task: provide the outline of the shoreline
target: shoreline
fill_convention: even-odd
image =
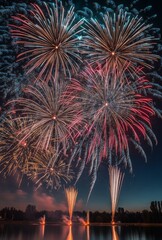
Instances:
[[[115,227],[118,226],[141,226],[145,227],[156,226],[154,227],[158,226],[162,227],[162,223],[113,223],[115,224],[107,223],[90,223],[89,225],[85,226],[84,225],[79,223],[73,222],[72,226],[73,225],[82,226],[86,227],[97,226],[99,227],[106,226],[110,227],[115,226]],[[36,225],[40,226],[51,225],[56,225],[61,226],[59,225],[65,226],[69,226],[64,223],[60,222],[47,222],[44,224],[43,225],[36,221],[12,221],[14,220],[8,221],[4,220],[0,220],[0,225],[3,224],[11,224],[28,225]]]

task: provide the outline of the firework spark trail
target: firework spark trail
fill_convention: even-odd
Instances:
[[[72,223],[72,218],[73,212],[75,205],[78,193],[78,192],[75,188],[71,187],[66,189],[65,188],[65,192],[68,206],[69,216],[70,222],[70,226]]]
[[[115,73],[122,70],[124,65],[126,68],[126,72],[130,72],[133,77],[135,75],[137,66],[141,66],[151,69],[153,65],[153,61],[155,61],[160,57],[153,53],[154,46],[157,39],[153,36],[148,35],[148,31],[152,25],[143,23],[141,18],[135,17],[131,17],[128,13],[123,10],[120,10],[119,13],[115,13],[112,15],[108,12],[103,15],[103,24],[102,24],[92,17],[90,21],[86,21],[86,25],[85,29],[86,35],[83,44],[85,48],[85,53],[87,53],[88,61],[92,66],[96,66],[96,63],[100,63],[104,71],[112,71]]]
[[[82,62],[80,55],[80,47],[78,35],[84,30],[79,27],[83,24],[83,20],[76,21],[75,17],[74,6],[71,6],[66,15],[65,10],[63,6],[61,1],[56,0],[54,4],[50,7],[47,3],[44,2],[44,7],[43,11],[37,4],[32,4],[34,9],[30,12],[33,18],[32,20],[24,15],[20,14],[18,16],[12,17],[22,25],[11,25],[12,29],[11,32],[14,38],[18,38],[16,43],[25,46],[23,47],[28,49],[24,51],[18,56],[18,60],[30,59],[25,66],[28,70],[27,73],[40,69],[37,78],[38,79],[44,79],[48,81],[51,77],[51,76],[55,76],[55,80],[57,79],[60,69],[66,75],[71,76],[72,72],[76,73],[79,67],[78,62]]]
[[[124,173],[121,172],[118,168],[113,166],[109,166],[108,173],[109,171],[109,182],[110,190],[111,202],[112,218],[112,223],[114,223],[114,221],[115,213],[119,198],[119,193],[120,195],[121,188],[123,181],[124,177]]]
[[[51,144],[54,146],[55,150],[59,151],[61,145],[63,149],[65,154],[70,145],[70,141],[75,142],[75,138],[80,134],[80,127],[82,124],[82,110],[80,104],[76,100],[76,96],[71,92],[66,93],[66,84],[64,83],[58,84],[52,81],[47,83],[38,81],[35,85],[31,85],[27,86],[24,90],[25,96],[9,102],[9,104],[14,103],[16,104],[15,108],[19,115],[21,119],[28,117],[28,123],[26,127],[23,131],[24,137],[23,141],[31,137],[35,137],[35,141],[38,148],[41,148],[47,150]]]

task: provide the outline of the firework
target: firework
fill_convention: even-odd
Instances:
[[[89,225],[90,224],[90,220],[89,211],[87,211],[87,220],[86,225]]]
[[[121,188],[124,176],[124,175],[117,167],[109,166],[109,170],[108,168],[109,174],[109,178],[110,190],[111,202],[112,218],[112,223],[114,223],[114,221],[115,213],[118,201]]]
[[[80,97],[84,112],[84,117],[87,123],[85,135],[87,134],[89,143],[88,147],[89,149],[87,154],[89,160],[94,154],[94,158],[99,156],[100,160],[108,157],[110,151],[120,155],[125,150],[129,149],[129,141],[131,137],[135,142],[140,143],[140,138],[142,135],[145,139],[148,134],[149,137],[151,125],[150,120],[154,114],[154,110],[152,108],[152,99],[144,95],[151,87],[150,83],[143,77],[139,78],[134,82],[130,81],[123,81],[124,77],[122,73],[118,76],[117,75],[105,74],[101,71],[94,71],[91,69],[82,73],[83,81],[81,84],[76,80],[74,80],[71,86],[74,89],[78,88],[79,90],[78,84],[80,84]],[[96,149],[100,149],[100,151],[96,153]]]
[[[45,225],[46,221],[46,218],[44,214],[43,216],[39,218],[39,224],[41,225]],[[44,234],[43,233],[43,235],[44,235]]]
[[[115,13],[112,15],[108,12],[103,15],[103,23],[101,24],[95,19],[92,18],[91,20],[86,22],[86,33],[85,40],[83,44],[87,49],[85,52],[88,54],[88,61],[92,66],[96,66],[96,63],[99,63],[104,71],[113,71],[114,73],[123,70],[123,66],[127,67],[126,72],[131,73],[133,77],[137,66],[140,66],[150,68],[153,66],[152,62],[158,59],[158,55],[153,54],[154,45],[156,41],[155,37],[148,34],[151,25],[143,23],[141,18],[135,17],[131,17],[128,13],[123,10],[120,10],[119,13]]]
[[[71,187],[66,189],[65,190],[67,200],[69,215],[69,222],[71,226],[72,223],[72,218],[74,207],[75,205],[78,192],[75,188]]]
[[[157,73],[150,70],[158,58],[156,54],[161,47],[160,43],[157,44],[158,29],[150,26],[148,17],[145,22],[138,15],[146,12],[151,6],[139,11],[134,6],[137,1],[133,0],[128,8],[121,4],[117,6],[114,1],[107,1],[107,6],[102,6],[95,2],[91,6],[97,10],[93,13],[89,8],[85,7],[75,15],[73,4],[67,12],[60,1],[56,0],[52,3],[42,3],[43,8],[33,3],[29,17],[19,14],[14,18],[15,24],[10,25],[12,34],[21,52],[18,57],[18,61],[26,62],[27,73],[35,74],[37,81],[24,89],[23,97],[10,101],[15,110],[15,118],[5,121],[0,127],[2,134],[0,138],[0,164],[3,174],[13,174],[18,170],[33,180],[36,184],[37,188],[45,184],[50,188],[59,188],[63,182],[71,179],[70,168],[74,159],[79,167],[76,182],[80,177],[87,163],[89,164],[89,173],[92,177],[89,197],[97,177],[97,171],[102,160],[106,160],[109,165],[125,163],[132,169],[130,150],[132,144],[146,159],[146,155],[141,145],[141,140],[146,140],[149,145],[153,146],[153,140],[157,141],[151,127],[151,117],[155,114],[161,117],[161,113],[155,106],[153,101],[155,97],[162,99],[161,86],[155,82],[156,78],[161,79]],[[12,94],[15,87],[15,92],[18,96],[22,80],[27,82],[29,78],[19,76],[16,81],[14,76],[18,76],[17,70],[20,69],[20,64],[10,66],[10,62],[16,52],[8,50],[6,59],[6,47],[4,47],[2,57],[9,67],[0,70],[9,69],[13,73],[8,82],[13,84],[5,84],[9,74],[3,73],[3,89],[7,89],[6,94]],[[74,73],[81,72],[87,63],[95,70],[90,69],[77,76],[79,80],[71,79]],[[149,82],[142,75],[146,68],[153,80]],[[6,34],[6,26],[3,36],[6,44],[10,38],[10,34]],[[18,5],[13,11],[22,11],[22,6]],[[80,17],[82,14],[87,18],[84,22]],[[9,12],[3,11],[4,20]],[[32,6],[27,6],[24,12]],[[83,55],[85,61],[81,62]],[[94,13],[97,20],[93,18]]]
[[[46,187],[52,189],[59,189],[62,185],[63,181],[65,183],[69,182],[72,178],[72,172],[70,169],[67,173],[68,165],[63,157],[63,155],[56,153],[51,149],[50,151],[38,151],[30,160],[27,174],[30,179],[34,181],[35,184],[37,189],[43,185],[44,182],[46,186]]]
[[[37,73],[39,69],[38,78],[46,79],[48,81],[53,74],[56,80],[60,69],[66,75],[71,76],[71,74],[77,72],[78,66],[78,61],[81,62],[80,51],[79,37],[78,36],[82,30],[80,27],[84,20],[76,21],[75,19],[74,6],[71,6],[66,15],[65,10],[63,6],[61,1],[56,0],[54,4],[50,7],[47,3],[44,2],[44,13],[38,5],[32,3],[33,9],[30,13],[32,15],[31,19],[25,16],[20,14],[12,18],[19,22],[19,25],[11,25],[13,37],[18,38],[17,43],[24,46],[28,50],[24,50],[18,57],[19,60],[30,59],[24,67],[28,68],[27,74],[35,70]]]
[[[27,119],[24,118],[23,120],[19,119],[15,119],[15,120],[10,117],[8,117],[1,123],[0,128],[0,161],[1,171],[5,176],[8,175],[13,175],[19,171],[23,174],[25,174],[28,170],[28,166],[29,160],[34,152],[34,144],[33,139],[29,138],[28,141],[21,140],[23,139],[22,131],[25,128],[27,123]]]
[[[85,226],[89,226],[90,223],[89,218],[89,211],[87,211],[86,221],[84,218],[78,217],[79,222],[83,225]]]
[[[136,81],[130,81],[124,78],[124,73],[117,74],[113,75],[112,73],[104,74],[102,70],[96,71],[89,68],[81,75],[80,82],[74,79],[70,87],[74,90],[78,89],[78,98],[83,107],[84,117],[86,124],[83,134],[78,141],[78,143],[74,149],[70,162],[73,158],[78,159],[80,166],[77,179],[78,180],[82,173],[85,167],[85,165],[88,161],[90,167],[89,172],[92,177],[91,185],[88,197],[89,198],[97,177],[97,173],[101,160],[106,160],[108,164],[118,164],[122,162],[126,165],[128,165],[132,172],[132,166],[129,148],[133,144],[135,148],[146,160],[147,158],[145,153],[141,145],[141,140],[142,138],[146,140],[148,144],[152,146],[152,143],[156,138],[151,128],[151,117],[155,114],[155,110],[153,106],[152,99],[148,96],[153,86],[143,77],[137,78]]]
[[[54,146],[55,150],[60,150],[60,144],[64,151],[65,155],[68,148],[70,140],[74,142],[76,137],[79,135],[79,128],[81,124],[82,120],[82,111],[77,101],[75,101],[75,95],[71,92],[66,93],[66,85],[63,83],[59,85],[52,81],[47,83],[38,81],[35,85],[31,85],[25,88],[24,91],[26,95],[23,97],[9,103],[15,102],[17,106],[17,111],[20,115],[21,119],[28,117],[28,125],[23,131],[25,135],[24,140],[28,139],[31,136],[35,138],[36,145],[38,148],[47,149],[50,145]]]

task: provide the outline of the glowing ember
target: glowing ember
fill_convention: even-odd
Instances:
[[[51,119],[56,120],[56,116],[55,115],[51,117],[53,118]]]
[[[26,147],[27,145],[28,144],[24,141],[20,141],[21,146]]]

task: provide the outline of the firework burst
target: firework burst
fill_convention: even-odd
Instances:
[[[54,4],[50,7],[47,3],[44,2],[44,13],[38,5],[32,4],[34,9],[30,12],[32,16],[31,19],[25,16],[20,14],[14,17],[13,18],[21,24],[19,25],[11,25],[13,37],[18,38],[15,42],[23,46],[28,50],[24,50],[18,57],[19,60],[30,59],[25,66],[28,69],[27,74],[34,70],[39,71],[37,79],[45,79],[48,81],[53,74],[56,80],[60,69],[66,75],[71,76],[71,74],[77,72],[78,66],[78,61],[81,62],[79,43],[79,39],[78,36],[82,30],[80,28],[84,20],[76,21],[75,19],[74,6],[72,6],[66,14],[63,6],[61,1],[56,0]]]
[[[149,30],[151,25],[143,23],[141,18],[135,17],[131,17],[124,10],[120,10],[119,13],[115,13],[112,15],[108,12],[103,15],[103,24],[100,24],[97,20],[92,18],[91,20],[86,22],[86,27],[85,31],[87,35],[85,36],[85,40],[83,44],[85,48],[89,48],[85,51],[88,55],[88,61],[92,66],[96,66],[96,62],[99,63],[104,71],[113,71],[114,73],[122,70],[123,66],[127,67],[126,72],[131,73],[133,77],[136,72],[137,65],[148,68],[152,68],[152,62],[158,59],[158,55],[153,54],[154,45],[157,39],[153,36],[149,36]]]
[[[72,171],[68,169],[68,165],[63,154],[59,154],[54,152],[53,149],[51,149],[47,151],[39,151],[30,159],[27,176],[35,183],[36,187],[37,188],[41,187],[44,183],[45,184],[47,188],[54,189],[59,189],[62,185],[62,183],[66,183],[72,180]]]
[[[60,145],[64,150],[64,155],[69,147],[70,141],[75,142],[75,138],[80,134],[79,129],[82,123],[82,112],[81,108],[76,100],[76,96],[72,92],[66,91],[66,86],[64,82],[58,85],[56,82],[52,81],[47,83],[38,81],[35,85],[32,85],[29,86],[24,89],[26,96],[10,102],[10,103],[15,102],[17,107],[16,108],[17,113],[19,113],[21,119],[28,117],[28,123],[26,127],[23,131],[25,140],[31,137],[35,138],[36,146],[42,149],[47,149],[51,144],[57,152],[60,150]]]
[[[129,148],[129,139],[130,137],[140,144],[140,138],[142,135],[145,139],[148,133],[146,128],[150,129],[151,127],[150,118],[154,115],[154,111],[152,108],[152,99],[144,95],[151,86],[147,80],[143,77],[139,78],[134,82],[128,81],[129,80],[123,81],[124,77],[122,73],[114,76],[111,74],[105,74],[101,71],[93,71],[91,68],[89,71],[85,71],[82,75],[83,79],[83,84],[79,83],[77,80],[73,82],[72,87],[74,89],[78,88],[78,84],[80,84],[80,89],[81,94],[80,97],[84,110],[84,116],[88,125],[86,135],[88,135],[90,143],[88,155],[91,156],[95,153],[95,149],[102,145],[99,155],[99,159],[107,158],[109,151],[115,152],[117,155],[122,153],[122,151]]]

